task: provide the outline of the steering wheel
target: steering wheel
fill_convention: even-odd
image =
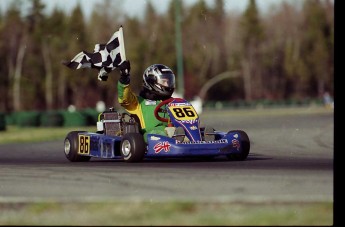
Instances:
[[[160,112],[164,112],[161,107],[164,105],[165,105],[173,101],[175,98],[172,97],[163,101],[157,105],[154,111],[154,115],[156,118],[157,119],[160,121],[165,122],[169,122],[169,118],[166,118],[160,117],[158,113]]]

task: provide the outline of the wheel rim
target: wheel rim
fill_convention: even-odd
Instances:
[[[71,147],[70,141],[67,139],[66,138],[64,145],[64,151],[66,155],[69,155]]]
[[[131,146],[130,142],[128,140],[124,140],[122,144],[122,152],[124,156],[128,156],[130,154]]]

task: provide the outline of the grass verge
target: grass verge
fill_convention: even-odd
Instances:
[[[140,202],[109,202],[103,203],[99,202],[73,203],[54,203],[50,202],[26,203],[0,203],[0,225],[94,225],[98,226],[113,225],[161,225],[199,225],[226,225],[267,226],[296,225],[301,226],[324,225],[331,226],[333,223],[333,204],[316,202],[306,203],[294,203],[284,202],[264,203],[206,202],[151,202],[144,201]]]
[[[73,127],[24,127],[22,128],[14,126],[8,126],[6,131],[0,131],[0,144],[13,143],[37,142],[51,141],[60,139],[64,139],[68,132],[76,130],[82,130],[94,132],[97,128],[95,126],[81,127],[79,128]]]

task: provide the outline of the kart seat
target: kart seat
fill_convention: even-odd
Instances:
[[[141,129],[141,125],[139,117],[135,114],[130,114],[130,116],[134,119],[138,126],[139,131],[141,132],[142,128]]]
[[[132,132],[139,133],[141,132],[141,126],[139,118],[134,114],[123,113],[122,116],[123,124],[122,133],[124,134]],[[129,118],[129,119],[125,117],[128,116]]]

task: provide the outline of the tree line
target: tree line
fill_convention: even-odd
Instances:
[[[204,100],[217,100],[226,101],[243,100],[247,101],[319,98],[326,92],[334,94],[334,2],[330,0],[304,0],[299,7],[286,2],[276,6],[267,13],[261,15],[255,0],[249,0],[244,12],[225,12],[226,0],[217,0],[210,7],[204,0],[200,0],[188,7],[181,3],[180,16],[183,58],[184,98],[191,99],[202,94]],[[82,50],[92,51],[96,43],[106,43],[114,32],[122,25],[124,29],[126,56],[131,62],[131,81],[134,92],[140,91],[143,71],[151,64],[160,63],[167,65],[177,72],[175,18],[176,20],[176,1],[170,0],[167,13],[158,13],[153,4],[148,0],[143,18],[127,16],[122,10],[119,1],[106,0],[96,5],[90,17],[86,17],[80,5],[76,5],[69,14],[57,7],[47,15],[44,3],[40,0],[30,0],[30,8],[25,12],[21,7],[20,0],[13,0],[9,8],[0,15],[0,60],[2,64],[0,71],[0,112],[11,112],[29,110],[42,110],[65,109],[72,104],[78,109],[94,107],[101,99],[108,106],[116,106],[117,100],[116,85],[119,75],[117,70],[112,71],[107,82],[97,81],[97,71],[89,69],[71,70],[60,63],[65,60],[70,60]],[[202,88],[206,83],[219,76],[229,74],[206,91]]]

